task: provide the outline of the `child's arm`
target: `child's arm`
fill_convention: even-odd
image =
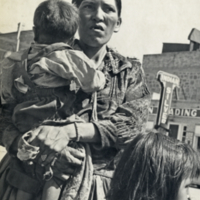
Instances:
[[[70,62],[71,62],[72,70],[75,76],[74,81],[79,84],[83,91],[87,93],[92,93],[99,90],[103,89],[105,85],[106,81],[105,76],[101,71],[97,70],[95,64],[82,52],[81,51],[69,50],[70,51],[66,51],[66,55]]]
[[[37,85],[48,87],[56,87],[65,85],[69,84],[71,80],[74,80],[76,84],[78,84],[84,91],[88,93],[92,93],[101,89],[105,86],[105,78],[104,74],[100,71],[96,70],[96,66],[94,64],[84,53],[80,51],[70,50],[65,50],[61,51],[57,51],[53,52],[47,57],[42,57],[39,61],[30,66],[29,72],[32,76],[37,75],[33,82]],[[49,75],[47,77],[44,72],[45,72]]]

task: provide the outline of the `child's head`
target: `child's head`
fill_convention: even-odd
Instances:
[[[73,5],[69,3],[64,0],[48,0],[43,2],[39,5],[35,11],[34,18],[34,27],[33,27],[35,35],[35,41],[39,43],[44,43],[49,44],[57,42],[68,42],[72,40],[75,33],[76,33],[78,26],[78,13],[77,9]]]
[[[185,180],[187,184],[191,184],[193,178],[194,179],[200,177],[200,163],[198,155],[190,146],[172,138],[166,136],[155,131],[153,131],[145,135],[140,134],[135,137],[125,150],[115,172],[111,186],[111,199],[136,200],[176,200],[180,199],[180,188],[186,190],[185,185]],[[180,200],[184,200],[182,196]]]

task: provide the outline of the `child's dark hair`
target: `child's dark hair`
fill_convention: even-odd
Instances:
[[[43,2],[39,5],[35,11],[34,18],[34,24],[36,32],[35,40],[37,43],[38,35],[39,34],[43,34],[48,36],[49,37],[56,38],[60,40],[60,41],[65,40],[71,40],[76,32],[78,27],[78,13],[77,8],[70,3],[67,2],[63,0],[48,0]]]
[[[145,135],[141,134],[137,135],[125,150],[115,172],[112,183],[111,182],[110,200],[122,199],[125,200],[176,200],[180,185],[182,181],[188,178],[198,178],[200,175],[200,162],[198,153],[193,150],[191,146],[157,132],[158,131],[153,131]]]

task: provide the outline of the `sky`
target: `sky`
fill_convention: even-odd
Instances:
[[[188,36],[193,27],[200,30],[200,0],[122,0],[122,25],[120,31],[114,34],[109,44],[111,46],[116,48],[121,53],[126,56],[135,57],[139,58],[142,61],[143,54],[157,54],[161,53],[163,43],[189,43]],[[44,0],[0,0],[0,32],[3,33],[13,32],[17,30],[17,25],[20,21],[23,25],[22,30],[31,30],[33,25],[32,20],[34,11],[39,3]]]

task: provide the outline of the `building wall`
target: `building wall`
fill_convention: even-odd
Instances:
[[[200,102],[188,101],[181,101],[173,100],[171,106],[171,110],[169,115],[168,120],[167,128],[170,129],[170,126],[173,125],[178,126],[177,134],[176,138],[182,141],[185,137],[185,141],[186,142],[190,141],[190,144],[196,149],[197,149],[197,145],[198,137],[200,137],[199,133],[195,131],[196,126],[200,126]],[[155,126],[157,118],[157,113],[159,104],[159,100],[152,100],[151,104],[149,120],[148,125],[147,125],[149,129],[153,128]],[[184,127],[186,127],[185,133],[186,132],[185,136],[184,135]]]
[[[194,51],[192,52],[184,52],[168,53],[152,55],[145,55],[143,59],[143,65],[147,78],[147,82],[152,92],[160,92],[160,86],[156,79],[156,75],[159,70],[160,70],[171,73],[177,75],[180,79],[181,83],[180,84],[180,88],[178,89],[179,99],[182,100],[196,100],[196,101],[200,100],[200,51]]]
[[[17,41],[17,32],[14,32],[10,33],[0,34],[0,60],[2,60],[3,59],[6,52],[11,51],[16,51]],[[21,31],[20,38],[20,43],[19,50],[25,49],[29,47],[34,38],[33,31],[29,30],[31,31]]]
[[[196,131],[198,125],[200,130],[200,51],[195,51],[191,52],[182,52],[168,53],[152,55],[145,55],[143,59],[143,64],[144,70],[146,74],[148,84],[152,93],[154,92],[159,93],[161,87],[159,83],[156,78],[157,72],[161,70],[169,73],[177,75],[180,79],[180,87],[178,90],[178,95],[176,95],[174,91],[173,98],[171,108],[171,112],[168,118],[168,128],[172,129],[177,128],[177,134],[176,138],[185,142],[190,143],[196,150],[200,144],[200,131]],[[147,127],[152,128],[156,124],[157,114],[157,110],[159,103],[159,101],[152,100],[149,121]]]

